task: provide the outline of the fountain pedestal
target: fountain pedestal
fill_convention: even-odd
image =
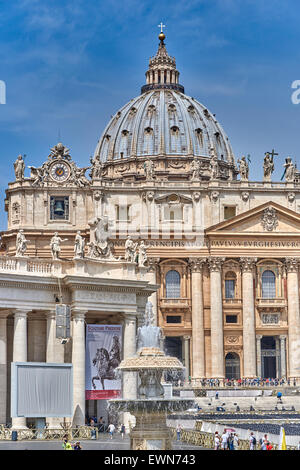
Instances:
[[[136,417],[136,424],[130,433],[131,450],[168,450],[172,449],[171,432],[166,423],[167,415],[173,412],[185,411],[185,410],[194,406],[194,399],[168,398],[164,398],[164,389],[161,382],[163,371],[168,370],[182,370],[184,365],[176,358],[167,356],[157,347],[144,347],[138,352],[136,356],[123,360],[118,368],[123,372],[133,371],[139,373],[138,399],[120,399],[110,400],[109,405],[117,412],[125,411],[130,413]]]

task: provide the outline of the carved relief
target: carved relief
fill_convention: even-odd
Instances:
[[[12,216],[12,222],[13,224],[17,224],[20,223],[21,209],[21,207],[19,203],[18,202],[14,202],[12,205],[12,213],[11,218]]]
[[[271,207],[269,207],[265,209],[261,218],[261,223],[265,231],[271,231],[275,230],[278,225],[278,219],[277,214],[275,209]]]

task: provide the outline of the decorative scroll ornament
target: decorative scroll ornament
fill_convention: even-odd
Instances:
[[[271,231],[275,230],[278,225],[278,219],[276,211],[273,207],[269,207],[264,210],[263,215],[261,219],[261,223],[263,227],[266,231]]]

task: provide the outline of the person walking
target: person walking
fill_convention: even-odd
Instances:
[[[82,448],[79,441],[77,441],[74,446],[74,450],[82,450]]]
[[[222,450],[228,450],[228,432],[227,434],[226,429],[224,429],[224,431],[221,437],[221,446]]]
[[[69,442],[68,438],[64,438],[63,443],[62,445],[64,450],[73,450],[72,444]]]
[[[235,433],[234,432],[233,439],[233,450],[239,450],[239,446],[240,442],[237,434]]]
[[[121,426],[121,430],[120,430],[122,438],[123,440],[126,431],[125,426],[123,423]]]
[[[108,431],[111,437],[112,440],[113,437],[113,433],[114,435],[115,428],[114,424],[111,423],[108,427]]]
[[[251,450],[255,450],[256,443],[256,439],[253,432],[250,433],[249,444],[249,449]]]
[[[214,448],[215,450],[219,450],[220,448],[220,434],[219,436],[218,431],[216,431],[215,434],[214,442],[215,446]]]
[[[176,428],[177,437],[177,441],[180,441],[181,434],[182,428],[180,424],[178,424]]]

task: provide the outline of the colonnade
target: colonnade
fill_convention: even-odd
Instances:
[[[18,309],[13,311],[0,311],[0,423],[6,423],[9,418],[6,416],[7,402],[7,392],[10,387],[7,387],[7,371],[8,367],[7,358],[7,349],[8,345],[7,330],[7,318],[9,314],[14,316],[14,326],[12,360],[14,362],[28,362],[28,332],[28,314],[32,311]],[[72,314],[72,351],[73,377],[73,418],[72,422],[73,426],[85,424],[85,326],[87,311],[73,309]],[[46,319],[47,323],[45,348],[46,362],[53,363],[64,363],[64,346],[59,339],[56,338],[56,321],[55,310],[46,313]],[[136,316],[124,314],[123,328],[124,330],[124,339],[123,348],[124,358],[132,356],[136,350]],[[127,378],[124,382],[123,397],[132,398],[136,398],[136,376]],[[21,429],[26,427],[26,418],[22,417],[13,417],[11,426],[15,429]],[[59,424],[61,418],[46,418],[50,427],[54,427]]]

